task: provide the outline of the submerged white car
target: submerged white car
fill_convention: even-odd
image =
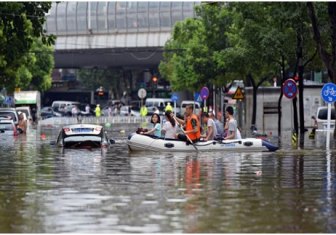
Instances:
[[[61,148],[68,148],[72,149],[77,148],[85,148],[89,149],[94,148],[107,148],[116,141],[108,138],[105,131],[103,127],[99,125],[87,124],[75,124],[73,125],[64,126],[60,132],[59,137],[58,135],[57,141],[50,142],[51,145],[55,145]]]

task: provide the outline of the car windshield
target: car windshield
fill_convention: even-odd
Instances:
[[[328,109],[320,109],[319,113],[318,114],[318,119],[325,120],[327,120]],[[331,120],[335,120],[335,110],[333,109],[331,109]]]
[[[15,122],[19,121],[16,119],[16,115],[12,112],[2,111],[0,112],[0,116],[10,116],[13,121]]]
[[[7,131],[9,131],[7,130],[13,131],[13,128],[11,123],[0,123],[0,132],[2,130]]]
[[[65,147],[72,148],[89,147],[93,147],[93,148],[97,147],[101,147],[101,142],[102,138],[98,136],[86,135],[81,135],[79,136],[71,136],[64,138],[64,141]]]

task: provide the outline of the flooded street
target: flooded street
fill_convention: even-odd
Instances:
[[[48,144],[56,139],[61,127],[47,126],[30,127],[27,136],[0,138],[0,232],[5,233],[336,233],[336,196],[335,173],[336,169],[334,143],[330,143],[331,151],[326,153],[325,144],[306,138],[304,150],[299,150],[291,146],[291,136],[281,138],[280,148],[277,152],[249,153],[202,152],[179,153],[129,152],[126,143],[127,136],[136,129],[137,124],[114,124],[107,129],[109,137],[116,140],[116,144],[106,150],[68,150],[62,151]]]

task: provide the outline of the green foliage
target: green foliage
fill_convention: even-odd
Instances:
[[[159,71],[170,82],[173,90],[186,90],[195,91],[211,82],[216,85],[223,85],[234,79],[245,79],[246,75],[250,75],[258,81],[265,77],[279,76],[283,65],[286,71],[295,72],[297,64],[299,48],[302,48],[302,54],[303,62],[309,61],[316,51],[316,47],[311,37],[310,22],[305,3],[301,2],[217,2],[213,4],[204,3],[196,8],[197,18],[190,18],[175,24],[171,39],[165,45],[164,61],[160,62]],[[311,67],[321,67],[321,61],[316,57]],[[321,11],[326,9],[323,4],[319,4]]]
[[[167,52],[164,53],[165,61],[161,62],[159,67],[161,75],[165,78],[170,81],[173,90],[184,90],[195,91],[211,82],[215,84],[219,83],[223,85],[225,83],[224,76],[225,70],[217,66],[217,56],[218,52],[225,48],[226,42],[226,37],[224,33],[227,22],[227,14],[224,7],[224,3],[218,3],[215,7],[205,4],[200,7],[195,9],[199,18],[189,18],[182,22],[176,22],[172,35],[172,39],[167,42],[164,48]]]
[[[9,92],[13,91],[14,87],[21,86],[25,86],[29,85],[28,81],[31,81],[33,73],[30,67],[35,63],[34,55],[30,55],[29,52],[38,37],[44,44],[49,45],[54,44],[55,39],[55,35],[46,35],[46,31],[42,28],[45,21],[45,15],[51,7],[51,2],[1,2],[0,5],[0,86],[5,86]],[[38,84],[41,82],[41,89],[43,90],[49,86],[44,84],[46,80],[42,81],[39,81]]]
[[[82,69],[78,70],[78,81],[79,79],[82,83],[83,81],[84,86],[89,89],[95,90],[101,86],[102,86],[107,90],[112,90],[112,88],[116,87],[118,83],[122,76],[122,71],[120,70],[114,70],[94,69]]]

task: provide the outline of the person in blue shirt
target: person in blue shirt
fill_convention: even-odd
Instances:
[[[160,116],[158,114],[154,113],[151,118],[151,123],[153,124],[154,128],[146,132],[140,132],[140,134],[155,135],[153,136],[161,137],[161,125]]]

